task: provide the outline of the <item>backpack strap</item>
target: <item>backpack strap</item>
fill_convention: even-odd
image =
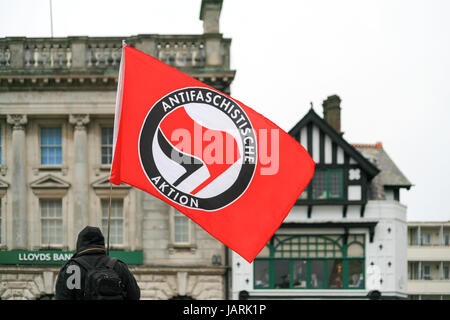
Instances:
[[[93,267],[93,266],[83,259],[83,256],[79,256],[81,257],[72,258],[72,260],[78,263],[84,268],[88,271],[94,268]]]
[[[114,269],[114,267],[116,264],[118,260],[117,258],[110,258],[108,262],[106,263],[106,267],[109,269]]]

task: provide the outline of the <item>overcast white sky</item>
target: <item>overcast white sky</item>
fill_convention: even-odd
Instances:
[[[221,31],[225,37],[232,38],[231,55],[232,66],[237,72],[232,88],[231,95],[266,116],[288,132],[307,111],[311,100],[317,113],[322,115],[322,102],[328,95],[337,94],[342,98],[342,128],[345,133],[344,137],[351,143],[374,143],[381,140],[385,149],[414,186],[411,190],[400,193],[403,201],[408,207],[408,220],[450,220],[450,208],[444,200],[450,197],[450,18],[450,0],[424,0],[348,1],[324,0],[306,1],[224,0],[221,16]],[[53,0],[53,25],[55,37],[84,35],[91,36],[124,36],[155,33],[170,34],[202,34],[202,23],[199,19],[200,0],[161,0],[149,1],[127,0]],[[0,0],[0,37],[13,36],[50,37],[49,0]]]

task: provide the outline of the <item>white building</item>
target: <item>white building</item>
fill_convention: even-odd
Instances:
[[[408,294],[410,299],[427,300],[450,300],[450,221],[440,222],[417,222],[408,222]]]
[[[407,299],[407,239],[406,206],[399,202],[399,188],[410,188],[411,184],[395,165],[379,143],[372,145],[351,145],[345,141],[340,130],[340,100],[338,96],[330,96],[324,103],[324,119],[318,116],[312,108],[294,127],[289,133],[306,148],[316,163],[315,176],[279,229],[251,265],[236,254],[232,254],[232,298],[265,299],[302,299],[306,298],[357,299],[366,299],[380,293],[382,299]]]

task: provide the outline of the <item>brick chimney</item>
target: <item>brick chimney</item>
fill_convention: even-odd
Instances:
[[[340,134],[342,134],[341,127],[341,120],[340,113],[341,109],[340,107],[341,99],[336,95],[331,95],[333,96],[328,96],[326,100],[324,100],[322,106],[323,106],[323,110],[324,120]]]

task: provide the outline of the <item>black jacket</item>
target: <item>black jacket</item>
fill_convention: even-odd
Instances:
[[[82,266],[75,261],[71,259],[60,270],[56,284],[56,300],[83,300],[83,296],[85,283],[86,271]],[[99,228],[95,227],[87,226],[78,235],[76,252],[72,258],[82,256],[91,265],[96,265],[96,263],[106,255],[104,238]],[[139,300],[140,296],[140,290],[134,277],[128,268],[126,264],[119,260],[113,267],[120,277],[125,287],[126,293],[125,300]],[[81,278],[79,282],[79,289],[74,285],[73,276],[74,274],[72,269],[66,270],[73,264],[78,265],[81,274]],[[69,280],[69,286],[67,280]]]

